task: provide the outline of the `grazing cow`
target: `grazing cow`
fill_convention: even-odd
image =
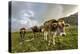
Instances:
[[[37,26],[33,26],[32,28],[31,26],[32,31],[35,32],[41,32],[41,28]]]
[[[22,41],[24,41],[24,38],[26,33],[26,29],[25,28],[21,28],[20,31],[21,42]]]
[[[44,40],[47,40],[47,37],[49,36],[53,37],[52,38],[53,45],[55,45],[55,37],[58,35],[63,36],[67,35],[65,33],[64,22],[65,21],[61,20],[56,21],[54,18],[53,20],[47,21],[48,22],[44,23],[44,26],[42,30],[44,33]],[[49,42],[48,45],[50,45],[51,41],[52,40],[47,41]]]
[[[32,27],[31,27],[33,34],[33,39],[35,37],[35,33],[40,32],[41,32],[41,29],[39,27],[35,26],[34,26]]]

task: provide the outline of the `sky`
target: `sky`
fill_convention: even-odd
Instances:
[[[64,17],[68,16],[77,12],[78,6],[76,5],[62,4],[57,4],[51,3],[53,4],[49,3],[38,3],[26,2],[20,1],[22,2],[18,1],[13,1],[12,4],[12,10],[11,14],[12,12],[11,19],[11,30],[12,32],[19,31],[20,28],[25,27],[27,29],[36,25],[38,26],[42,25],[45,21],[52,19],[56,19],[56,20],[62,17]]]

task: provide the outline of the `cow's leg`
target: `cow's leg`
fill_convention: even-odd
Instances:
[[[51,44],[51,40],[49,40],[48,43],[49,46]]]
[[[22,42],[23,37],[22,32],[20,35],[20,39]]]
[[[20,44],[24,44],[23,41],[24,41],[23,38],[23,33],[20,33]]]
[[[24,41],[24,34],[22,34],[22,41]]]
[[[20,44],[22,44],[22,33],[20,33]]]
[[[48,40],[47,39],[48,32],[44,32],[44,40]]]
[[[33,40],[35,37],[35,32],[32,32]]]
[[[53,45],[55,45],[55,36],[53,34]]]
[[[20,30],[20,39],[22,39],[22,34]]]
[[[48,44],[49,46],[52,42],[52,32],[49,31],[48,34],[49,34],[48,37]]]
[[[25,33],[23,33],[23,42],[25,38]]]
[[[53,35],[53,45],[55,45],[55,41],[57,33],[55,32]]]

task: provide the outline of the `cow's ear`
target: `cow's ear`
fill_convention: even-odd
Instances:
[[[64,24],[65,27],[70,27],[70,25],[68,24]]]
[[[65,23],[64,25],[66,27],[67,27]]]

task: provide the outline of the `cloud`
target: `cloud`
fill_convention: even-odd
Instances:
[[[20,19],[21,17],[20,23],[24,25],[27,25],[27,27],[31,27],[35,25],[37,25],[38,22],[37,21],[32,19],[34,16],[34,12],[31,10],[22,10],[20,13]]]
[[[33,26],[38,25],[38,22],[35,20],[31,20],[30,18],[26,18],[26,20],[21,20],[19,21],[20,23],[21,24],[25,26],[25,25],[29,28]]]
[[[28,17],[26,18],[34,17],[34,12],[31,10],[22,10],[22,12],[21,10],[19,14],[20,18],[26,17],[24,18]]]
[[[34,12],[30,10],[25,11],[27,10],[22,10],[20,13],[19,17],[21,18],[16,19],[18,18],[12,18],[12,27],[13,29],[18,28],[17,29],[22,27],[29,28],[33,26],[38,25],[38,24],[37,20],[33,20],[32,17],[34,17]],[[17,26],[18,25],[20,26]],[[15,25],[15,28],[14,27]]]
[[[30,10],[27,11],[30,13],[31,17],[34,17],[34,12]]]
[[[68,5],[64,4],[66,5],[62,4],[54,4],[42,3],[38,3],[24,2],[18,2],[14,1],[12,4],[12,18],[11,16],[12,21],[12,25],[10,26],[12,26],[12,30],[16,31],[20,29],[18,28],[24,27],[28,28],[36,25],[41,26],[39,25],[43,24],[43,22],[47,21],[45,20],[55,19],[59,19],[60,18],[68,15],[68,16],[73,13],[78,11],[76,11],[77,9],[77,5]]]
[[[24,20],[17,20],[16,18],[12,18],[12,22],[11,20],[12,24],[11,27],[13,32],[14,31],[19,31],[20,28],[25,27],[27,29],[36,25],[39,25],[37,21],[36,20],[32,20],[29,18],[24,19],[26,20],[22,19]]]
[[[64,12],[63,14],[63,7],[64,6],[60,5],[56,4],[58,5],[48,5],[48,8],[44,16],[45,16],[44,21],[52,19],[58,19],[63,16]],[[45,20],[45,18],[46,18],[46,19]]]

